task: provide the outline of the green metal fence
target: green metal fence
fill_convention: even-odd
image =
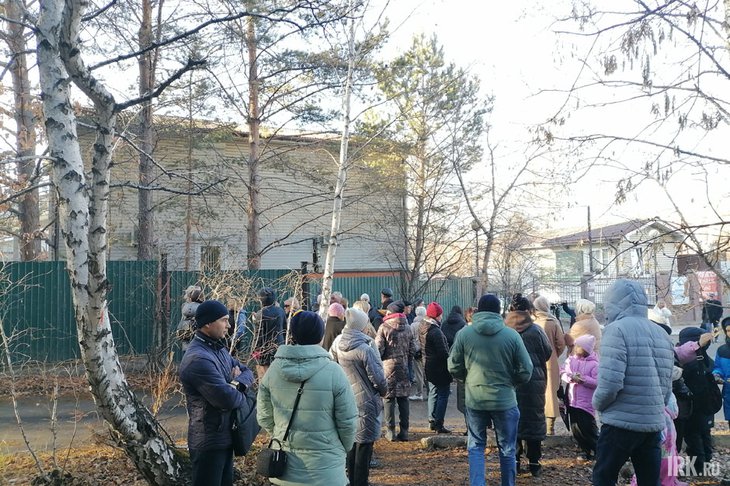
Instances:
[[[14,361],[33,360],[54,362],[80,357],[69,281],[64,262],[13,262],[0,265],[0,316],[4,330],[11,339],[11,350]],[[161,311],[168,324],[168,332],[172,333],[179,322],[184,289],[205,279],[199,272],[167,272],[168,286],[163,285],[164,279],[157,261],[108,261],[108,277],[110,284],[108,299],[113,335],[120,354],[146,354],[153,344],[153,332]],[[380,276],[376,277],[346,277],[334,279],[334,290],[339,291],[353,303],[363,293],[369,293],[372,302],[378,302],[381,288],[389,287],[398,292],[401,282],[399,276]],[[422,296],[427,302],[437,300],[447,312],[453,305],[468,306],[472,301],[472,279],[430,281]],[[285,288],[284,278],[291,270],[266,270],[250,274],[246,272],[227,272],[218,276],[218,280],[234,280],[244,277],[257,279],[257,285],[277,287],[280,302],[288,297],[290,289]],[[319,291],[320,281],[310,281],[310,295],[316,297]],[[255,310],[255,303],[250,299],[248,311]]]

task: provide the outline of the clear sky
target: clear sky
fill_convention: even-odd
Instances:
[[[399,0],[388,5],[387,15],[391,20],[393,38],[384,53],[392,56],[408,47],[410,37],[417,33],[436,34],[445,48],[447,58],[479,75],[486,93],[497,96],[491,122],[494,128],[491,138],[503,148],[502,155],[509,157],[527,144],[530,137],[529,128],[544,122],[559,111],[567,99],[565,94],[544,90],[568,90],[582,67],[581,60],[591,48],[592,38],[557,33],[558,30],[578,30],[578,23],[558,23],[557,19],[570,16],[572,2],[563,0],[492,2],[469,0]],[[674,220],[670,205],[655,183],[646,183],[628,197],[624,204],[614,205],[615,181],[625,172],[615,167],[595,170],[576,184],[565,184],[565,209],[550,219],[551,227],[583,226],[587,206],[591,205],[593,218],[600,224],[610,224],[626,218],[659,216]],[[651,103],[647,101],[609,107],[589,108],[590,103],[619,100],[626,93],[606,86],[580,94],[580,110],[574,97],[563,112],[570,116],[562,132],[567,135],[608,132],[631,136],[639,134],[652,119],[650,115]],[[697,221],[710,211],[707,193],[718,203],[729,193],[724,183],[730,175],[727,167],[717,166],[705,171],[688,170],[680,177],[674,177],[669,187],[682,208]],[[730,139],[728,128],[723,124],[717,131],[681,138],[682,147],[719,155]],[[614,146],[612,154],[620,163],[633,169],[641,166],[648,155],[636,147]],[[663,58],[661,49],[653,67],[658,80],[665,65],[670,77],[684,58]],[[633,71],[625,67],[615,76],[620,79],[642,79],[637,65]],[[666,137],[677,125],[663,127],[655,134]],[[620,4],[632,6],[633,1],[617,0],[609,4],[618,11]],[[597,53],[593,51],[591,61],[596,61]],[[678,49],[664,49],[669,53]]]

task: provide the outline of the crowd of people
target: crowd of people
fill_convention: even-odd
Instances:
[[[545,296],[514,294],[505,305],[496,295],[486,294],[465,311],[455,305],[446,316],[439,302],[395,300],[392,289],[382,289],[379,304],[372,304],[367,293],[352,303],[335,291],[329,302],[317,301],[328,317],[300,308],[296,299],[288,299],[280,308],[273,288],[262,289],[252,352],[256,375],[229,353],[224,340],[230,327],[228,308],[216,301],[197,302],[192,324],[193,332],[179,371],[190,415],[189,443],[195,484],[232,485],[232,453],[229,432],[230,410],[238,406],[240,391],[258,387],[257,418],[261,427],[273,438],[287,437],[281,446],[289,454],[286,472],[271,483],[288,485],[313,484],[367,486],[375,442],[383,436],[389,441],[409,441],[410,401],[426,399],[429,427],[435,434],[452,434],[444,422],[453,384],[456,380],[457,407],[465,416],[470,486],[485,485],[487,429],[495,430],[502,485],[514,485],[517,474],[542,475],[542,447],[547,435],[555,434],[556,421],[563,420],[575,439],[582,461],[593,461],[592,483],[597,486],[616,485],[620,469],[630,459],[636,472],[632,483],[641,486],[682,486],[676,457],[686,443],[686,455],[696,458],[695,469],[700,475],[713,455],[710,432],[713,422],[710,394],[723,382],[723,392],[730,400],[730,318],[721,321],[729,343],[720,348],[714,362],[706,353],[714,334],[699,326],[682,329],[676,347],[670,339],[669,312],[661,303],[651,309],[641,284],[620,279],[604,294],[605,328],[597,321],[594,302],[580,298],[573,309],[563,306],[572,321],[567,333]],[[725,417],[730,421],[730,401],[726,401]]]

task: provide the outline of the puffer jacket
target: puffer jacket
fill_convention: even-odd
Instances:
[[[328,485],[343,486],[347,484],[345,472],[346,453],[352,448],[357,428],[358,410],[350,383],[341,367],[332,361],[328,353],[318,345],[283,345],[278,348],[275,358],[260,384],[257,399],[257,421],[273,438],[282,439],[290,419],[297,391],[302,381],[306,380],[296,414],[292,420],[289,436],[282,446],[287,453],[287,464],[285,473],[282,477],[269,479],[273,484],[290,486],[299,485]]]
[[[244,400],[243,395],[234,387],[229,384],[232,379],[233,366],[240,366],[239,362],[230,356],[223,340],[215,341],[198,330],[189,346],[180,364],[179,373],[186,399],[189,419],[188,432],[188,447],[192,450],[201,451],[225,449],[232,446],[231,431],[231,411],[241,406]]]
[[[450,384],[453,380],[448,368],[449,347],[446,338],[442,332],[438,323],[429,317],[422,320],[419,329],[419,337],[420,347],[423,351],[424,368],[426,380],[436,386],[442,386]]]
[[[529,381],[533,368],[532,363],[522,340],[517,332],[505,326],[503,319],[499,314],[491,312],[478,312],[473,315],[472,325],[464,328],[457,335],[448,360],[448,368],[453,377],[465,383],[465,407],[476,410],[502,411],[517,407],[515,387]]]
[[[545,416],[545,393],[547,385],[547,367],[546,363],[550,358],[553,350],[543,330],[532,322],[529,312],[523,311],[515,311],[507,314],[505,323],[520,334],[531,360],[533,367],[531,378],[528,382],[517,387],[517,400],[520,413],[517,438],[521,440],[545,440],[547,430]]]
[[[640,432],[650,432],[661,431],[664,427],[663,411],[671,396],[671,377],[674,359],[672,345],[663,329],[647,319],[647,297],[641,285],[634,281],[622,279],[614,283],[604,295],[608,326],[603,330],[598,380],[592,403],[602,422],[619,428]]]
[[[569,356],[564,365],[561,375],[561,380],[568,385],[568,395],[570,406],[576,408],[583,410],[595,416],[595,411],[592,405],[592,397],[597,384],[598,368],[598,360],[595,352],[586,357],[579,357],[575,355]],[[572,382],[572,376],[579,373],[584,383]]]
[[[411,334],[411,329],[404,314],[396,313],[387,315],[378,329],[375,341],[377,345],[384,367],[387,383],[387,391],[384,398],[408,397],[411,385],[408,370],[408,363],[416,354],[415,344]]]
[[[385,394],[387,386],[382,363],[377,351],[370,344],[373,340],[361,331],[345,328],[336,341],[330,352],[334,360],[342,366],[354,393],[358,411],[358,426],[355,438],[355,443],[371,443],[377,441],[381,434],[381,422],[380,417],[382,406],[381,394]]]

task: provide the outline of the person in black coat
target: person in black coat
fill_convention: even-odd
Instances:
[[[520,460],[523,453],[528,457],[530,473],[534,476],[539,476],[541,472],[541,444],[547,433],[547,427],[545,417],[545,393],[547,385],[547,362],[552,354],[552,348],[543,330],[533,323],[530,311],[532,307],[529,301],[524,297],[513,299],[510,310],[505,319],[505,324],[514,329],[520,334],[533,364],[533,371],[529,382],[517,387],[516,392],[520,416],[517,435],[518,443],[517,461],[518,471],[522,470]]]
[[[434,302],[427,306],[427,315],[420,323],[418,336],[424,362],[424,372],[428,387],[428,408],[430,429],[440,433],[452,433],[443,426],[450,393],[450,385],[453,379],[448,370],[449,345],[440,327],[440,320],[443,312],[441,306]]]
[[[371,323],[377,332],[379,326],[383,323],[383,318],[387,311],[388,306],[393,303],[393,290],[389,288],[385,288],[381,290],[381,304],[379,308],[375,311],[374,315],[374,319],[371,320]]]
[[[283,309],[276,304],[276,291],[268,286],[260,290],[258,294],[262,307],[260,314],[260,325],[255,331],[256,339],[252,355],[256,363],[256,367],[258,379],[261,380],[269,367],[279,346],[285,343],[286,315]]]
[[[714,363],[707,353],[708,342],[705,346],[701,346],[696,352],[697,359],[683,365],[682,377],[691,394],[691,412],[685,420],[677,420],[678,450],[681,445],[681,436],[686,444],[686,454],[691,457],[696,457],[694,467],[700,474],[704,469],[704,464],[712,459],[711,429],[714,424],[714,417],[706,412],[703,406],[707,401],[710,386],[714,386],[713,381],[708,379],[708,375],[711,375]],[[683,329],[680,333],[678,344],[682,345],[690,341],[700,342],[700,337],[707,332],[697,326]]]
[[[449,315],[442,325],[442,330],[448,342],[449,348],[453,345],[457,332],[467,325],[461,307],[457,305],[453,306]]]
[[[713,331],[713,329],[718,327],[720,321],[723,313],[722,302],[716,299],[714,293],[710,293],[709,297],[704,303],[702,310],[702,323],[707,326],[707,331]]]

